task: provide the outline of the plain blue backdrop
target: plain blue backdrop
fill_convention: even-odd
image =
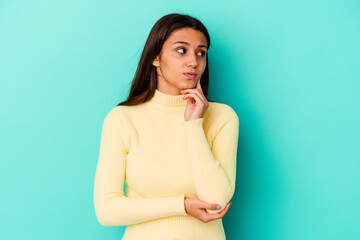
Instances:
[[[96,219],[93,204],[93,186],[98,155],[102,122],[107,112],[126,98],[143,47],[152,26],[163,15],[175,12],[192,15],[202,21],[209,30],[212,42],[209,52],[211,81],[208,95],[211,99],[230,105],[239,116],[240,124],[236,188],[233,203],[223,220],[228,240],[360,240],[360,93],[360,2],[356,0],[287,0],[193,1],[96,1],[92,0],[26,1],[2,1],[0,3],[0,149],[1,153],[0,184],[0,239],[88,239],[121,239],[125,227],[103,227]]]

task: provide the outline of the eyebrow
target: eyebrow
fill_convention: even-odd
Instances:
[[[173,43],[173,45],[176,44],[182,44],[189,45],[189,46],[191,45],[187,42],[183,41],[180,41]],[[199,47],[203,47],[207,48],[207,46],[205,45],[199,45]]]

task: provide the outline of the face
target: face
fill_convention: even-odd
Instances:
[[[152,64],[157,68],[157,89],[162,92],[173,95],[180,95],[181,89],[195,88],[197,83],[204,71],[206,66],[207,42],[205,36],[201,31],[190,28],[184,28],[173,31],[164,43],[160,54],[155,59]],[[193,73],[196,75],[185,74],[189,72]]]

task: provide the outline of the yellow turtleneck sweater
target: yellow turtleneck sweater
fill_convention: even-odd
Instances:
[[[221,240],[226,239],[221,218],[205,223],[185,212],[184,197],[194,198],[210,203],[216,203],[222,207],[218,210],[207,210],[208,213],[217,213],[223,210],[234,194],[236,174],[236,163],[239,120],[234,110],[226,104],[211,102],[203,118],[185,121],[184,117],[187,101],[183,99],[183,95],[171,95],[161,92],[156,89],[153,98],[148,102],[134,106],[117,106],[110,110],[104,119],[101,136],[99,154],[94,186],[94,205],[97,218],[100,223],[105,226],[114,226],[127,225],[122,240],[168,240],[172,239],[187,240]],[[126,196],[124,190],[124,182],[126,189]]]

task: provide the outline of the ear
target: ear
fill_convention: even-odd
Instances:
[[[153,60],[152,65],[154,65],[155,67],[159,67],[159,56],[158,56]]]

